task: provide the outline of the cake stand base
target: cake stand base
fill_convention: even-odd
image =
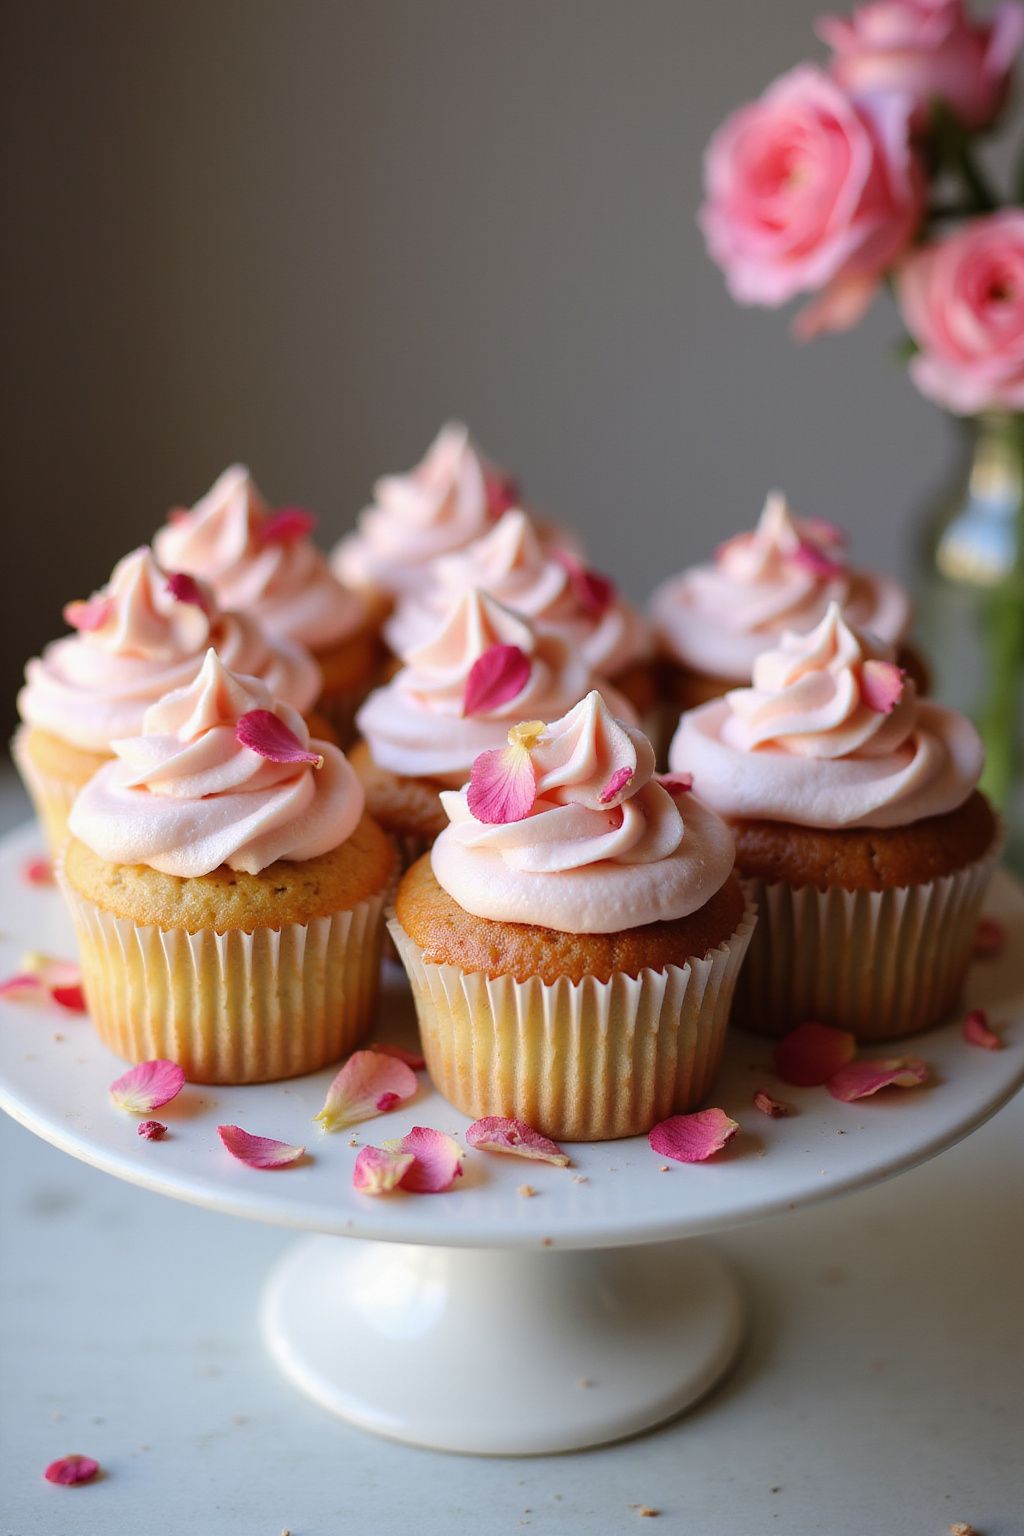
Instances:
[[[581,1449],[629,1436],[672,1417],[701,1398],[732,1364],[743,1336],[744,1312],[738,1280],[718,1256],[694,1240],[593,1251],[499,1251],[418,1246],[318,1236],[297,1243],[278,1264],[265,1291],[261,1323],[268,1348],[287,1378],[322,1407],[381,1435],[432,1449],[476,1454],[531,1455]]]

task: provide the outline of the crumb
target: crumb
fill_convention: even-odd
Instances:
[[[61,1033],[55,1033],[52,1038],[55,1043],[63,1043],[65,1040],[65,1036]]]
[[[949,1527],[949,1536],[979,1536],[979,1534],[972,1525],[966,1522],[960,1522],[958,1521]]]
[[[781,1490],[781,1485],[775,1485],[770,1488],[770,1494],[778,1494]]]
[[[573,1182],[580,1184],[584,1184],[588,1182],[588,1176],[581,1174],[575,1174],[573,1177]]]
[[[54,1411],[49,1415],[51,1422],[56,1423],[63,1422],[65,1417],[64,1413],[59,1411]]]
[[[635,1505],[630,1507],[635,1509],[640,1517],[645,1518],[654,1518],[659,1516],[660,1511],[650,1506],[644,1505]]]
[[[245,1425],[248,1421],[247,1417],[241,1414],[232,1415],[231,1423],[234,1425],[239,1426]]]
[[[837,1128],[836,1133],[838,1135],[842,1135],[846,1134],[846,1130]]]
[[[348,1145],[351,1147],[355,1147],[359,1145],[358,1139],[353,1135],[349,1140]]]
[[[766,1156],[766,1149],[762,1147],[757,1149],[757,1154],[760,1158]]]
[[[522,1197],[527,1198],[535,1196],[538,1193],[534,1186],[525,1183],[517,1186],[517,1193]]]
[[[542,1240],[542,1246],[549,1247],[553,1245],[554,1240],[550,1237],[544,1237]]]
[[[669,1165],[664,1164],[660,1166],[658,1171],[663,1173],[671,1171]]]
[[[588,1389],[594,1384],[590,1378],[582,1377],[576,1381],[576,1386],[581,1389]]]

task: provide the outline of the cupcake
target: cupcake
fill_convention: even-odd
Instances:
[[[229,668],[259,677],[276,697],[302,713],[309,711],[320,690],[320,673],[310,654],[299,644],[267,637],[252,617],[220,609],[208,586],[162,569],[145,546],[124,557],[115,567],[108,584],[87,601],[68,604],[64,617],[77,632],[53,642],[25,667],[26,683],[17,697],[21,724],[11,748],[53,852],[64,838],[71,801],[89,778],[112,753],[115,739],[140,734],[146,709],[169,692],[193,681],[211,645]]]
[[[649,629],[633,608],[620,597],[609,579],[585,567],[574,553],[544,543],[540,530],[526,511],[516,508],[508,510],[487,533],[459,552],[438,558],[428,569],[419,587],[401,598],[383,633],[392,652],[402,655],[427,642],[455,601],[471,588],[477,588],[527,618],[536,628],[555,632],[577,650],[595,675],[610,679],[642,716],[656,700]]]
[[[730,539],[718,549],[713,563],[694,567],[660,585],[651,599],[650,611],[663,662],[663,685],[668,703],[677,714],[749,683],[755,659],[789,630],[809,630],[819,623],[831,602],[840,602],[849,620],[900,649],[900,663],[923,685],[923,663],[905,643],[912,616],[909,597],[893,580],[848,567],[841,530],[819,519],[796,519],[781,492],[769,494],[756,529]]]
[[[892,649],[850,623],[834,603],[811,634],[787,634],[754,663],[753,684],[683,715],[669,753],[672,770],[691,774],[696,791],[729,821],[736,839],[738,870],[748,881],[761,915],[737,994],[737,1021],[758,1032],[778,1036],[807,1019],[838,1026],[867,1041],[913,1034],[937,1022],[956,1005],[970,958],[976,919],[1002,841],[997,819],[977,787],[984,755],[975,728],[956,712],[919,698],[915,685],[894,663]]]
[[[441,796],[449,823],[432,848],[401,879],[390,931],[411,980],[427,1064],[435,1086],[465,1115],[515,1115],[551,1137],[585,1141],[637,1135],[672,1113],[690,1110],[709,1094],[718,1068],[735,980],[755,919],[735,874],[732,838],[723,822],[679,784],[654,778],[654,751],[640,731],[614,718],[595,690],[560,719],[520,723],[507,749],[482,755],[467,787]]]
[[[196,679],[147,710],[142,734],[116,742],[116,759],[101,766],[75,801],[57,873],[77,930],[88,1013],[105,1044],[130,1061],[162,1057],[178,1062],[192,1081],[233,1084],[275,1080],[316,1070],[352,1049],[369,1027],[376,996],[383,904],[393,879],[395,855],[387,836],[365,813],[361,786],[340,749],[311,739],[300,713],[277,700],[262,681],[229,670],[211,648]]]
[[[594,685],[593,677],[581,654],[557,634],[539,630],[480,590],[472,587],[459,599],[428,642],[406,654],[404,664],[388,685],[372,693],[356,716],[362,739],[352,750],[351,761],[362,782],[370,812],[398,842],[407,864],[425,850],[447,823],[440,791],[465,784],[475,758],[483,751],[505,745],[510,727],[523,718],[555,718],[570,708]],[[615,712],[632,719],[631,707],[609,684],[600,685]]]
[[[297,508],[270,509],[243,465],[229,467],[191,510],[176,509],[154,539],[154,550],[164,567],[198,576],[210,584],[222,606],[243,611],[258,620],[269,635],[304,645],[312,652],[322,671],[322,690],[318,707],[344,740],[350,736],[353,715],[377,673],[381,657],[374,624],[364,599],[339,583],[310,537],[314,522],[312,515]]]

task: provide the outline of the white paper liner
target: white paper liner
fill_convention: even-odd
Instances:
[[[690,1110],[708,1096],[719,1066],[737,975],[757,919],[751,903],[732,936],[706,957],[660,970],[645,969],[635,978],[619,972],[605,983],[588,976],[578,983],[563,978],[550,985],[535,977],[522,981],[425,961],[422,950],[392,915],[387,926],[411,981],[426,1063],[435,1087],[458,1109],[469,1116],[512,1115],[552,1138],[574,1141],[604,1140],[641,1134],[669,1115]]]
[[[82,786],[82,782],[46,773],[33,761],[27,747],[27,727],[21,726],[11,741],[11,754],[26,790],[31,800],[52,857],[56,856],[67,836],[70,810]]]
[[[78,935],[88,1013],[104,1044],[131,1062],[164,1057],[180,1064],[191,1082],[234,1084],[278,1080],[314,1071],[351,1051],[369,1030],[376,1001],[386,891],[343,911],[302,924],[220,934],[143,926],[105,911],[74,889],[58,867],[58,874]]]
[[[760,915],[737,988],[733,1020],[743,1028],[777,1038],[808,1019],[848,1030],[865,1043],[915,1034],[937,1023],[956,1007],[971,958],[976,925],[984,895],[1001,852],[1001,836],[986,856],[950,875],[917,885],[880,891],[825,889],[752,879],[743,881]]]

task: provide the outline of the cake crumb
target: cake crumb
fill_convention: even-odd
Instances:
[[[524,1183],[517,1187],[517,1192],[521,1197],[528,1198],[535,1196],[537,1192],[536,1188],[528,1183]]]
[[[549,1247],[553,1245],[554,1240],[550,1237],[543,1237],[542,1240],[542,1246]]]
[[[354,1136],[351,1136],[347,1144],[351,1147],[355,1147],[359,1145],[358,1139]]]
[[[54,1043],[63,1043],[66,1037],[61,1033],[54,1033],[53,1038]]]
[[[666,1173],[671,1171],[669,1165],[664,1164],[659,1166],[659,1172]]]
[[[657,1509],[642,1503],[641,1505],[631,1505],[630,1507],[635,1510],[641,1518],[657,1518],[661,1512]]]
[[[590,1378],[582,1377],[576,1381],[576,1386],[581,1389],[588,1389],[594,1385]]]
[[[981,1536],[970,1523],[957,1521],[949,1527],[949,1536]]]
[[[573,1177],[573,1183],[581,1184],[589,1183],[588,1176],[581,1174],[575,1174]]]

